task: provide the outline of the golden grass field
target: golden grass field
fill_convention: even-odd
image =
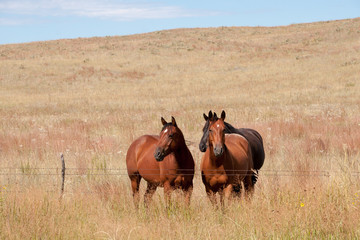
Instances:
[[[0,239],[284,239],[360,239],[360,18],[346,20],[301,24],[279,27],[227,27],[200,29],[178,29],[129,36],[49,41],[0,46]],[[234,201],[223,211],[212,208],[198,173],[202,154],[198,148],[204,122],[202,114],[212,110],[220,113],[223,108],[227,114],[227,121],[237,127],[249,127],[258,130],[264,138],[266,157],[251,201]],[[145,209],[142,204],[138,212],[133,206],[129,180],[126,173],[125,157],[127,149],[133,140],[144,134],[158,134],[161,129],[160,116],[170,121],[171,115],[176,118],[196,162],[196,174],[190,208],[184,207],[177,193],[172,195],[173,206],[167,209],[164,205],[163,190],[159,188],[149,209]],[[64,195],[60,198],[61,174],[60,153],[64,153],[67,170]],[[142,182],[142,195],[146,185]]]

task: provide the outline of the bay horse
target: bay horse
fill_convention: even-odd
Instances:
[[[208,146],[202,158],[201,167],[201,173],[206,192],[213,205],[216,205],[216,198],[215,194],[219,191],[221,205],[224,206],[224,197],[228,198],[240,189],[242,182],[247,188],[247,193],[253,193],[253,183],[252,179],[253,169],[253,162],[251,148],[247,140],[242,136],[238,134],[225,134],[225,129],[226,127],[224,123],[225,116],[225,111],[222,111],[221,118],[211,114],[209,120],[208,135]]]
[[[180,189],[184,191],[186,204],[189,205],[193,188],[194,166],[195,166],[193,158],[188,148],[185,143],[184,135],[178,127],[174,117],[171,122],[167,122],[161,116],[161,121],[163,126],[159,136],[155,135],[144,135],[136,139],[130,146],[127,152],[126,160],[128,175],[130,179],[134,202],[137,208],[139,204],[139,188],[141,179],[144,178],[147,182],[147,188],[144,197],[145,207],[149,203],[158,186],[164,188],[165,201],[167,205],[170,203],[170,194],[175,189]]]
[[[258,175],[258,170],[263,166],[265,158],[265,153],[264,149],[263,140],[260,134],[256,130],[248,128],[235,128],[230,124],[224,121],[225,127],[224,132],[227,134],[235,133],[240,135],[246,138],[250,145],[253,158],[253,162],[254,166],[253,167],[255,171],[252,177],[252,181],[254,185],[257,181]],[[208,117],[204,112],[203,116],[206,122],[203,128],[203,135],[201,139],[199,144],[199,148],[201,152],[205,152],[207,148],[208,143],[209,131],[208,132],[210,123],[209,119],[213,117],[212,111],[209,111]],[[214,117],[216,114],[214,111]]]

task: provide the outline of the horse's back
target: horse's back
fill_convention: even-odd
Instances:
[[[225,140],[226,146],[234,159],[235,163],[234,161],[235,168],[245,169],[249,170],[254,167],[253,166],[253,162],[252,158],[251,147],[249,143],[246,138],[238,134],[226,134],[225,136]]]
[[[227,147],[231,149],[236,149],[240,150],[241,149],[246,152],[249,151],[250,146],[249,143],[245,137],[241,135],[237,134],[226,134],[225,137],[225,142]]]
[[[265,157],[265,153],[263,144],[263,140],[261,136],[256,130],[248,128],[240,128],[239,130],[238,128],[238,133],[246,138],[249,143],[251,147],[252,152],[254,161],[254,169],[260,169],[263,165]]]

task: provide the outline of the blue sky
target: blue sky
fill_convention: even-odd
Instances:
[[[220,1],[204,0],[155,0],[142,1],[108,0],[0,0],[0,44],[15,43],[84,37],[103,36],[125,35],[177,28],[211,27],[226,26],[275,26],[302,23],[360,17],[360,0],[281,0],[246,0],[224,0]]]

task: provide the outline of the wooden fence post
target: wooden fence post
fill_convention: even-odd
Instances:
[[[65,174],[65,165],[64,156],[62,152],[61,154],[62,170],[62,180],[61,191],[61,195],[63,195],[64,190]]]

